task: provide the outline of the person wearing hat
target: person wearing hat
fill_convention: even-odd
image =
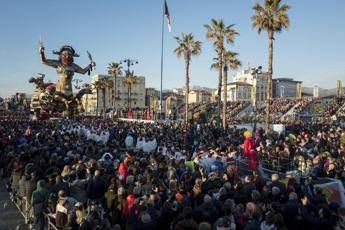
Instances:
[[[76,220],[76,224],[80,226],[84,220],[85,218],[85,211],[83,207],[83,204],[81,202],[77,202],[75,205],[75,210]]]

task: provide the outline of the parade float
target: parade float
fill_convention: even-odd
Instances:
[[[92,58],[91,54],[87,52],[88,57],[90,61],[90,64],[84,68],[74,63],[74,58],[79,56],[75,51],[72,46],[66,45],[62,46],[59,51],[53,51],[53,54],[58,55],[59,59],[47,59],[44,51],[45,49],[41,41],[39,47],[40,60],[44,64],[53,68],[55,68],[58,75],[58,79],[56,83],[46,83],[44,80],[44,74],[39,74],[36,76],[29,79],[29,83],[33,83],[35,86],[34,94],[31,101],[31,110],[34,114],[34,117],[38,119],[47,119],[53,117],[66,117],[64,116],[72,117],[84,111],[81,101],[82,96],[85,94],[91,94],[91,88],[89,84],[84,84],[77,93],[73,93],[72,83],[73,77],[75,73],[84,74],[88,73],[90,76],[90,72],[94,69],[96,65]]]

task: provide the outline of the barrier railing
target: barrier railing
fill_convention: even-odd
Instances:
[[[282,160],[286,160],[283,158],[275,158],[277,159],[273,159],[277,162],[274,164],[272,164],[272,160],[260,160],[259,167],[258,169],[264,173],[268,175],[274,174],[275,173],[282,176],[286,175],[287,172],[296,171],[296,168],[294,164],[293,160],[288,161],[290,162],[282,163]],[[236,167],[241,169],[248,170],[249,172],[248,162],[246,158],[237,158],[236,157],[235,162]]]
[[[45,218],[47,222],[47,229],[50,230],[58,230],[58,229],[55,225],[55,215],[50,213],[48,214],[44,214],[45,216]]]
[[[11,200],[17,208],[21,214],[24,218],[26,224],[28,224],[30,219],[30,206],[28,202],[27,201],[26,197],[17,197],[11,193],[10,194]]]
[[[31,206],[26,197],[21,197],[12,192],[9,192],[12,203],[16,206],[20,213],[24,218],[26,224],[28,225],[29,229],[33,229],[32,227],[33,223],[34,215],[33,217]],[[43,211],[45,229],[50,230],[58,230],[58,229],[55,225],[55,215],[50,213],[44,213]]]

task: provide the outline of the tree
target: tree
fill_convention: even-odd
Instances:
[[[134,73],[128,72],[127,73],[127,74],[124,80],[124,84],[127,86],[128,94],[127,99],[128,97],[128,109],[132,108],[131,107],[131,102],[132,86],[137,83],[137,79],[136,78],[133,74]]]
[[[186,34],[182,33],[180,37],[175,37],[176,40],[178,45],[174,52],[177,56],[179,59],[183,56],[185,63],[185,69],[186,73],[185,80],[186,93],[185,98],[185,121],[187,125],[188,123],[188,106],[189,88],[189,84],[190,80],[189,71],[191,59],[192,56],[198,56],[201,52],[201,42],[199,41],[195,41],[192,33]]]
[[[104,77],[99,79],[95,82],[94,81],[93,85],[96,90],[97,96],[97,112],[98,114],[99,107],[98,103],[99,91],[101,88],[102,92],[102,96],[103,112],[105,115],[106,105],[106,91],[107,87],[109,89],[113,87],[113,82],[109,77],[105,76]]]
[[[226,120],[226,114],[227,96],[227,92],[228,70],[234,70],[238,69],[239,66],[241,66],[241,62],[237,59],[238,53],[233,52],[229,51],[225,51],[223,57],[224,64],[223,69],[224,74],[223,89],[223,99],[224,97],[223,103],[222,118],[223,128],[225,129],[227,125]]]
[[[217,66],[218,72],[218,95],[217,102],[219,111],[218,112],[218,121],[220,124],[220,116],[221,110],[220,112],[221,98],[221,93],[222,79],[223,63],[224,43],[233,44],[235,36],[238,35],[238,34],[234,28],[234,24],[227,26],[224,24],[223,20],[219,20],[211,19],[211,21],[210,25],[203,25],[206,29],[206,35],[207,39],[214,43],[213,44],[213,45],[217,53],[218,62]]]
[[[269,131],[270,117],[270,103],[272,87],[273,63],[273,47],[274,33],[278,33],[285,29],[289,27],[289,19],[287,13],[288,9],[290,9],[290,6],[286,4],[281,5],[281,0],[265,0],[264,7],[258,3],[253,6],[254,13],[252,17],[252,28],[257,29],[259,34],[263,31],[266,31],[268,35],[268,82],[267,93],[266,106],[265,129],[267,133]]]
[[[99,81],[96,81],[92,83],[92,87],[96,90],[96,99],[97,97],[96,102],[96,115],[98,115],[99,109],[99,105],[98,101],[99,95],[99,89],[101,89],[101,85]]]
[[[115,104],[117,95],[116,88],[117,77],[122,76],[122,67],[120,63],[113,62],[108,64],[108,74],[111,76],[113,76],[113,84],[114,94],[112,96],[112,104],[113,108],[115,108]]]

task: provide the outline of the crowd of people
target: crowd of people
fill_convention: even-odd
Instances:
[[[338,110],[344,105],[345,101],[345,97],[333,97],[326,106],[324,110],[321,115],[323,117],[331,117],[337,114]]]
[[[302,98],[298,100],[298,104],[294,107],[293,112],[293,113],[297,114],[301,112],[302,112],[302,110],[312,102],[312,99],[308,98]]]
[[[345,117],[345,102],[343,105],[338,111],[337,115],[341,117]]]
[[[9,187],[16,200],[26,198],[30,204],[32,223],[40,230],[46,225],[45,214],[50,216],[58,229],[263,229],[345,229],[345,208],[339,203],[327,200],[323,190],[316,188],[316,181],[322,177],[336,178],[345,184],[345,126],[342,122],[324,123],[296,122],[287,125],[285,134],[271,133],[266,134],[262,129],[258,129],[249,137],[253,143],[250,150],[255,151],[261,162],[267,162],[279,169],[284,161],[293,165],[300,173],[303,179],[286,178],[280,173],[267,176],[258,165],[249,168],[240,168],[236,161],[243,158],[244,129],[230,128],[223,130],[211,122],[203,124],[163,123],[132,123],[96,117],[80,117],[51,121],[31,121],[26,114],[4,112],[0,113],[0,166],[4,176],[8,178]]]
[[[331,119],[333,115],[338,115],[345,114],[341,109],[345,102],[345,97],[334,97],[330,99],[308,98],[273,98],[270,103],[270,118],[273,123],[286,123],[292,120],[297,120],[296,116],[301,113],[311,116],[315,115],[318,120]],[[239,114],[250,105],[250,101],[229,101],[227,104],[227,121],[229,124],[250,123],[256,114],[256,121],[263,122],[265,118],[266,109],[266,104],[257,105],[255,115],[253,109],[250,112],[239,117]],[[205,116],[212,117],[216,119],[218,115],[218,108],[217,103],[209,103],[204,102],[200,103],[193,103],[189,104],[189,117],[196,121],[204,121],[206,120]],[[146,120],[155,120],[157,117],[155,111],[146,109],[140,109],[136,108],[129,112],[127,109],[114,113],[109,117],[122,118],[130,118]],[[183,120],[185,115],[185,106],[183,102],[181,105],[176,108],[172,108],[171,112],[165,116],[170,120]],[[291,110],[290,114],[287,113]],[[223,104],[221,104],[222,109]]]
[[[278,123],[282,122],[281,121],[282,116],[288,112],[292,107],[299,103],[299,99],[281,98],[275,98],[270,101],[270,118],[273,122]],[[261,107],[258,107],[257,111],[258,115],[259,113],[258,120],[263,121],[266,113],[266,105],[265,105]]]

